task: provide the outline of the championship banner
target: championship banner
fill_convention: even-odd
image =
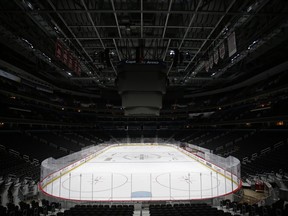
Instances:
[[[230,57],[237,52],[236,41],[235,32],[234,32],[228,37],[227,41],[228,39],[228,49],[229,57]]]
[[[78,59],[72,56],[73,57],[72,60],[72,68],[71,69],[75,72],[76,72]]]
[[[65,65],[69,64],[68,63],[68,53],[66,48],[63,48],[63,59],[62,60]]]
[[[213,54],[211,54],[209,58],[209,66],[211,70],[213,66]]]
[[[205,71],[208,72],[209,70],[209,61],[207,61],[209,60],[205,61]]]
[[[75,62],[75,72],[79,77],[81,73],[81,71],[80,62],[77,60],[77,62]]]
[[[58,39],[56,42],[55,49],[55,57],[62,61],[63,51],[62,53],[63,47],[61,43]]]
[[[72,70],[73,70],[74,64],[73,65],[74,61],[74,57],[70,54],[72,53],[68,53],[68,62],[67,66]]]
[[[80,63],[78,59],[79,58],[74,57],[73,52],[72,52],[67,48],[65,46],[62,42],[61,40],[57,39],[55,46],[55,57],[58,59],[64,64],[71,70],[75,72],[79,77],[81,73],[81,70]]]
[[[219,56],[218,49],[216,49],[214,53],[214,63],[217,64],[218,64]]]
[[[219,47],[219,55],[221,59],[223,59],[225,55],[225,47],[224,42],[222,42]]]

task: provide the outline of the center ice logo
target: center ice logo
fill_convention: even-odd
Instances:
[[[125,159],[132,160],[155,160],[161,158],[161,156],[156,154],[140,154],[137,153],[133,154],[128,154],[124,156]]]

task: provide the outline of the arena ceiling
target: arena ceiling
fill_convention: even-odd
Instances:
[[[286,0],[246,0],[240,1],[230,0],[82,0],[1,0],[0,7],[1,48],[6,52],[1,54],[2,59],[51,84],[72,87],[76,89],[94,91],[101,89],[115,89],[115,80],[117,76],[117,66],[121,61],[132,60],[152,60],[163,61],[167,66],[167,76],[169,80],[169,88],[183,89],[187,94],[213,88],[226,86],[239,80],[244,80],[282,62],[287,49],[287,37],[288,5]],[[80,63],[81,71],[80,77],[55,57],[55,45],[57,40],[61,41],[64,45]],[[237,50],[233,55],[229,56],[227,44],[227,38],[235,32]],[[223,57],[215,61],[214,54],[223,43],[226,51]]]

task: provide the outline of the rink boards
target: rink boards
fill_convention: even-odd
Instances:
[[[61,199],[85,201],[124,201],[167,200],[180,200],[207,199],[226,195],[234,192],[240,188],[239,180],[229,172],[217,166],[206,161],[200,157],[174,145],[151,145],[128,144],[124,145],[111,145],[53,173],[44,178],[40,185],[41,191],[46,195],[56,197]]]

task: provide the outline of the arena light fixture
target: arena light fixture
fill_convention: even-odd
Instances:
[[[30,10],[34,10],[34,7],[31,2],[30,2],[26,0],[22,0],[22,2],[25,7],[26,8]]]

